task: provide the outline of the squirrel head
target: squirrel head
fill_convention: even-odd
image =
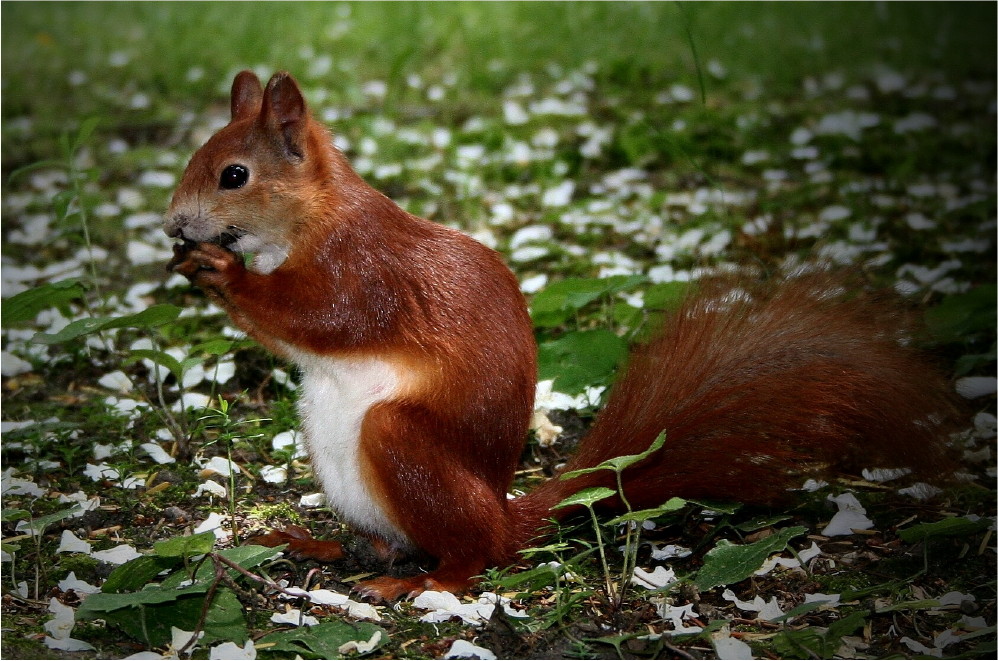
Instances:
[[[231,121],[193,154],[174,194],[164,222],[164,230],[170,236],[189,242],[214,242],[241,254],[253,254],[249,269],[265,274],[272,272],[287,260],[301,239],[302,226],[317,216],[325,201],[324,182],[329,180],[331,141],[328,132],[310,116],[299,86],[290,74],[282,71],[273,75],[265,90],[254,72],[242,71],[234,79],[231,94]]]

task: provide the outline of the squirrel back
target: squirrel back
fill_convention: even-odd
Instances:
[[[461,232],[412,216],[363,181],[333,145],[327,130],[310,115],[298,85],[286,72],[273,75],[265,90],[254,74],[242,71],[232,84],[232,121],[194,154],[174,195],[164,228],[179,240],[170,268],[190,278],[264,346],[298,364],[303,374],[299,407],[314,474],[340,516],[387,557],[418,549],[437,559],[437,569],[421,576],[367,580],[356,588],[367,597],[389,600],[428,589],[460,591],[488,566],[509,562],[565,510],[550,508],[580,488],[604,483],[605,471],[570,480],[551,479],[523,498],[506,498],[525,443],[536,385],[535,345],[526,304],[516,278],[496,254]],[[896,309],[843,290],[835,279],[800,277],[754,287],[738,282],[706,281],[666,323],[662,332],[635,353],[594,426],[566,468],[590,467],[615,456],[642,452],[665,430],[666,447],[625,472],[624,492],[633,507],[653,506],[672,496],[769,502],[800,483],[800,474],[851,459],[911,467],[931,472],[942,453],[939,423],[946,412],[945,382],[899,341],[905,339]],[[338,543],[304,539],[298,532],[266,537],[267,544],[288,544],[289,553],[329,560],[343,555]]]

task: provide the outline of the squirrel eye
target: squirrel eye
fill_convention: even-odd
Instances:
[[[223,171],[220,178],[220,187],[224,189],[236,189],[242,187],[247,181],[249,176],[249,172],[247,168],[241,165],[235,164],[227,166]]]

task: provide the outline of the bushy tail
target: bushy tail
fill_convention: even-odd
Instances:
[[[804,276],[769,285],[767,294],[725,281],[705,282],[666,322],[660,334],[632,355],[626,370],[613,389],[606,406],[564,470],[592,467],[609,458],[643,452],[664,429],[667,437],[663,450],[623,474],[625,494],[633,508],[653,507],[673,496],[718,499],[747,503],[767,503],[786,498],[788,488],[800,487],[806,474],[864,467],[907,467],[925,476],[942,475],[946,469],[943,425],[954,411],[948,383],[920,354],[904,345],[912,340],[903,309],[888,297],[854,292],[827,276]],[[567,496],[587,486],[616,486],[611,473],[603,471],[571,480],[552,479],[521,500],[517,507],[524,521],[524,534],[533,524],[526,519],[557,515],[546,510]]]

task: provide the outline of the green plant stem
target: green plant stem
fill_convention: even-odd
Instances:
[[[229,465],[229,501],[230,519],[233,536],[233,543],[237,546],[240,544],[237,517],[236,498],[235,494],[236,486],[235,471],[233,470],[232,451],[232,439],[228,434],[226,437],[226,454]],[[226,422],[228,422],[228,417],[226,414]]]
[[[154,363],[153,370],[159,407],[166,423],[177,442],[186,445],[186,441],[189,431],[183,422],[179,422],[173,415],[166,403],[163,385],[163,380],[160,373],[160,366]],[[178,386],[181,392],[181,402],[183,393],[182,373],[177,375]],[[154,337],[149,337],[156,351],[161,351],[158,343]],[[186,416],[182,419],[186,422]]]
[[[640,541],[640,525],[635,522],[627,521],[625,525],[625,541],[623,562],[621,574],[620,588],[618,594],[617,607],[621,606],[635,569]],[[625,496],[622,478],[623,469],[617,469],[615,473],[617,484],[618,494],[627,512],[633,512],[633,508]]]
[[[610,577],[610,570],[605,551],[605,546],[601,534],[599,522],[594,509],[590,504],[586,506],[590,513],[594,530],[596,534],[598,547],[604,576],[605,583],[608,595],[612,603],[616,603],[616,591],[614,588],[613,583]]]

